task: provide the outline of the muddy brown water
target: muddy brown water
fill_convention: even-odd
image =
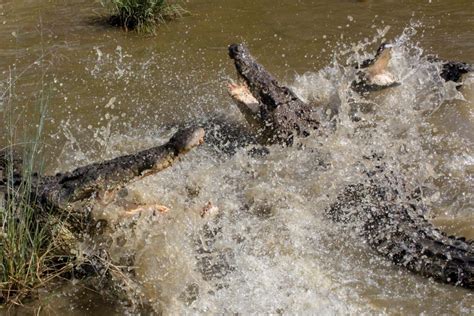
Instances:
[[[124,253],[135,259],[134,287],[125,289],[118,297],[102,295],[80,283],[41,294],[42,300],[17,313],[33,312],[40,306],[44,314],[110,314],[137,313],[128,301],[144,303],[146,312],[167,313],[204,313],[435,314],[473,314],[474,297],[471,291],[438,284],[403,271],[375,256],[357,239],[326,223],[320,213],[342,186],[356,180],[358,153],[382,148],[413,180],[413,184],[426,184],[430,218],[448,231],[474,238],[473,167],[474,82],[467,85],[459,92],[451,85],[435,81],[434,71],[421,57],[426,54],[436,54],[444,58],[474,63],[474,1],[464,1],[227,1],[192,1],[184,4],[191,14],[160,28],[156,37],[123,32],[100,22],[105,13],[97,1],[3,0],[0,4],[0,34],[1,112],[14,111],[19,135],[34,133],[38,120],[38,94],[42,88],[49,101],[44,135],[46,172],[65,170],[163,142],[179,123],[225,121],[232,125],[245,125],[242,117],[227,95],[225,84],[236,73],[227,55],[227,44],[245,41],[259,61],[306,99],[341,103],[340,128],[326,140],[308,139],[306,146],[320,151],[332,167],[322,170],[310,150],[272,148],[267,157],[248,157],[242,149],[232,156],[222,152],[222,146],[205,145],[170,170],[131,185],[129,197],[136,203],[168,205],[172,211],[161,220],[139,222],[141,229],[118,224],[110,236],[111,257],[122,263]],[[377,93],[361,101],[377,106],[378,117],[366,116],[380,124],[369,143],[364,136],[353,139],[347,136],[363,129],[344,115],[353,97],[347,91],[351,63],[369,56],[384,39],[396,42],[392,66],[403,88]],[[194,214],[209,200],[223,213],[217,222],[221,227],[210,252],[215,258],[227,258],[214,275],[202,267],[205,261],[195,242],[206,222]],[[114,222],[123,205],[120,201],[97,211],[97,216]],[[6,145],[6,135],[2,135],[0,146]]]

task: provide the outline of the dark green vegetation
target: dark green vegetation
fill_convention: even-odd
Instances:
[[[155,34],[157,26],[168,21],[180,17],[187,12],[180,4],[173,0],[102,0],[102,5],[110,10],[111,14],[109,18],[109,23],[115,26],[119,26],[127,30],[135,30],[139,32],[150,33]]]

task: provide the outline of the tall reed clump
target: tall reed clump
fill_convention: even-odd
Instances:
[[[34,172],[34,166],[38,166],[39,158],[38,154],[41,148],[41,133],[43,129],[45,118],[46,98],[40,97],[41,116],[35,136],[31,141],[22,142],[25,148],[20,156],[15,155],[19,151],[14,149],[15,145],[17,120],[13,118],[12,110],[4,110],[3,135],[7,135],[7,146],[0,149],[0,307],[15,304],[20,304],[22,299],[31,296],[35,289],[62,275],[73,267],[69,246],[71,245],[71,235],[66,227],[66,219],[52,215],[45,209],[35,202],[35,181],[37,176]]]
[[[101,0],[102,5],[111,11],[111,15],[109,18],[109,23],[113,25],[122,27],[126,30],[137,30],[138,32],[151,33],[155,34],[158,26],[168,21],[179,17],[188,12],[175,0]]]

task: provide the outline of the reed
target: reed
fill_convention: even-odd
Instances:
[[[4,110],[3,134],[8,136],[7,146],[0,150],[0,307],[15,304],[20,304],[24,298],[31,297],[35,290],[70,271],[74,266],[70,248],[72,243],[71,234],[67,228],[65,215],[54,216],[35,202],[35,183],[36,175],[33,170],[42,163],[39,154],[41,150],[41,136],[45,120],[47,100],[42,93],[39,100],[41,112],[36,134],[33,139],[27,142],[23,141],[24,149],[19,157],[15,144],[17,122],[13,114],[13,110]],[[10,96],[6,100],[11,100],[12,93],[3,93]]]
[[[110,24],[124,28],[126,30],[135,30],[139,32],[156,34],[157,27],[169,21],[183,16],[187,12],[177,1],[171,0],[102,0],[101,2],[104,7],[108,8],[111,14],[108,20]]]

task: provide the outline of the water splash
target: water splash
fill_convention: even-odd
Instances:
[[[147,310],[159,313],[273,313],[277,314],[292,313],[401,313],[408,310],[412,313],[470,312],[474,298],[472,294],[458,288],[443,286],[401,270],[373,254],[356,235],[343,235],[337,226],[324,218],[323,212],[345,185],[359,181],[363,168],[360,158],[377,153],[383,155],[391,169],[404,175],[410,188],[423,188],[425,203],[432,212],[431,217],[439,216],[439,210],[453,217],[472,214],[472,139],[461,136],[455,125],[460,123],[443,120],[440,114],[446,110],[467,111],[473,105],[462,98],[454,86],[439,77],[440,65],[426,60],[423,49],[411,40],[420,25],[412,24],[396,39],[390,68],[402,85],[362,97],[349,89],[357,71],[352,66],[373,55],[372,48],[386,36],[388,28],[379,30],[373,39],[345,45],[346,49],[335,55],[331,64],[318,72],[297,76],[291,85],[298,95],[316,106],[323,106],[328,119],[336,122],[337,128],[321,138],[313,136],[301,141],[301,146],[290,148],[270,147],[265,155],[248,155],[252,145],[235,146],[234,155],[223,154],[214,144],[207,144],[191,153],[173,168],[130,185],[109,205],[96,207],[95,217],[109,221],[108,242],[111,260],[121,266],[132,284],[124,289],[125,296]],[[141,131],[124,136],[111,132],[116,120],[109,117],[105,128],[94,132],[93,138],[101,149],[99,156],[103,159],[165,140],[170,130],[156,130],[145,138]],[[162,204],[171,209],[166,213],[143,211],[125,219],[121,214],[134,206]],[[210,202],[219,209],[217,216],[201,217],[202,209]],[[76,160],[87,160],[88,149],[75,148],[74,152],[83,152]],[[130,70],[120,67],[124,72],[108,72],[120,80]],[[472,117],[462,116],[463,125],[472,129]],[[65,127],[71,144],[77,143]]]

